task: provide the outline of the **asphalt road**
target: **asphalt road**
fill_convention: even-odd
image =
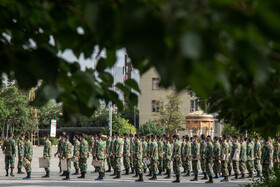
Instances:
[[[223,178],[218,179],[214,179],[214,184],[205,184],[205,181],[200,180],[196,182],[189,181],[194,177],[181,177],[181,184],[172,184],[172,180],[176,180],[173,176],[169,179],[164,179],[164,176],[159,176],[157,181],[149,181],[148,177],[144,177],[144,183],[138,183],[134,182],[135,178],[132,178],[132,175],[126,176],[122,176],[122,178],[117,180],[113,179],[110,173],[106,173],[105,180],[103,181],[95,181],[98,175],[97,173],[93,174],[90,172],[93,171],[93,166],[90,165],[92,158],[88,159],[88,172],[86,175],[86,179],[77,179],[77,176],[70,175],[71,181],[63,181],[59,174],[58,162],[58,158],[53,157],[51,161],[51,177],[47,179],[43,179],[41,178],[45,173],[44,169],[39,168],[38,158],[42,156],[43,148],[41,147],[35,147],[34,150],[34,155],[33,155],[31,180],[22,180],[23,177],[25,177],[25,174],[21,175],[16,174],[17,170],[17,160],[16,158],[15,171],[16,177],[5,177],[5,170],[4,155],[0,152],[0,186],[33,186],[31,187],[40,186],[52,186],[56,187],[69,186],[80,186],[84,187],[96,185],[103,187],[121,187],[128,186],[126,187],[155,186],[165,187],[174,186],[198,186],[196,187],[205,186],[226,186],[230,187],[235,186],[239,186],[242,184],[246,184],[251,182],[248,179],[236,181],[231,181],[228,183],[222,183],[219,181]],[[53,147],[53,153],[57,152],[56,151],[56,147]],[[72,173],[74,173],[74,169],[72,166]],[[202,176],[198,177],[202,179]]]

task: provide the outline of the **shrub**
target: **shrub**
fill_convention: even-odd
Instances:
[[[150,120],[144,124],[140,126],[139,130],[139,134],[142,136],[146,136],[154,134],[155,135],[164,135],[166,131],[166,130],[163,126],[157,125],[156,125],[154,121]]]

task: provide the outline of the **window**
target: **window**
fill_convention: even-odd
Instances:
[[[191,105],[190,112],[194,112],[199,110],[199,101],[197,100],[191,100]]]
[[[160,82],[159,78],[152,78],[152,90],[159,90],[159,80]]]
[[[152,101],[151,105],[152,103],[152,112],[158,112],[159,110],[159,101],[153,100]]]

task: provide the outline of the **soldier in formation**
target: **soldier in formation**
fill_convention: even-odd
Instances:
[[[45,159],[49,159],[49,163],[50,162],[52,151],[51,149],[52,145],[50,140],[49,139],[49,134],[45,134],[44,138],[45,140],[43,154],[43,158]],[[45,167],[46,175],[41,178],[49,178],[50,176],[50,166],[46,168]]]
[[[24,153],[24,146],[25,136],[26,135],[22,134],[18,141],[18,170],[17,174],[24,174],[24,172],[22,172],[23,163]]]
[[[26,170],[27,176],[24,178],[22,179],[31,179],[31,172],[32,170],[31,165],[33,154],[33,145],[30,139],[31,139],[30,135],[27,135],[26,138],[24,153],[24,166]]]
[[[77,135],[75,135],[73,140],[74,140],[73,156],[74,163],[75,173],[71,174],[74,175],[79,175],[79,159],[78,159],[80,155],[80,145],[79,136]]]
[[[5,155],[5,162],[6,176],[9,176],[9,168],[10,170],[10,176],[14,177],[13,171],[14,167],[14,163],[16,155],[16,151],[15,140],[14,141],[13,136],[10,132],[10,134],[8,134],[8,139],[5,140],[2,146],[2,150]]]

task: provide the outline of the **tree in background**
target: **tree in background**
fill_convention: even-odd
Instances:
[[[224,124],[223,127],[222,132],[222,136],[223,134],[227,135],[231,136],[231,137],[235,135],[241,136],[245,137],[246,135],[246,130],[242,131],[238,129],[234,126],[230,124]],[[257,135],[259,136],[262,135],[256,132],[251,130],[247,130],[247,137],[253,138]]]
[[[128,122],[129,121],[123,118],[118,114],[114,114],[116,115],[113,115],[112,126],[112,132],[114,132],[118,131],[120,134],[121,137],[124,133],[131,133],[135,134],[136,132],[136,128]],[[109,134],[109,128],[108,123],[106,127],[102,132],[104,134]]]
[[[139,134],[142,136],[146,136],[154,134],[155,135],[164,135],[166,132],[166,128],[165,130],[164,126],[160,125],[156,125],[155,121],[149,120],[149,121],[140,126],[139,130]]]
[[[129,108],[130,107],[126,107],[121,111],[120,112],[121,117],[128,120],[130,124],[134,125],[134,118],[135,116],[135,120],[136,124],[135,125],[136,129],[139,129],[139,110],[137,108],[133,109]]]
[[[176,130],[181,130],[182,128],[182,119],[181,106],[181,102],[178,98],[178,97],[172,95],[168,95],[165,99],[160,99],[159,104],[159,117],[155,121],[157,125],[158,126],[162,126],[166,129],[166,133],[168,133],[170,137],[174,134]]]

